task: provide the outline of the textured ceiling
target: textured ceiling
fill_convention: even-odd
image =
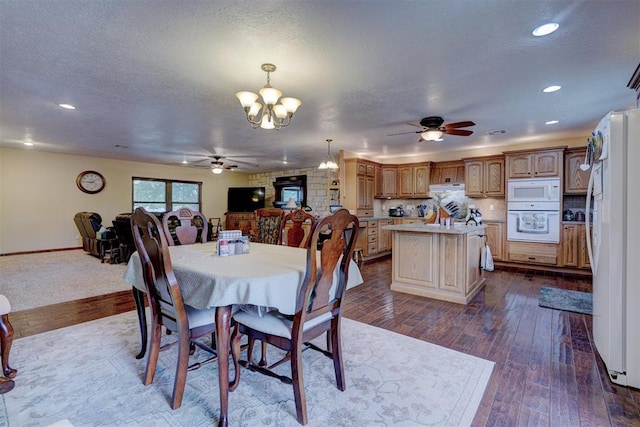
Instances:
[[[626,86],[640,60],[640,0],[538,1],[496,0],[402,1],[318,1],[0,0],[0,146],[26,149],[21,143],[28,133],[36,144],[31,149],[112,158],[165,163],[194,162],[216,153],[245,171],[274,170],[317,165],[327,151],[325,139],[333,138],[332,151],[343,149],[379,160],[451,150],[586,136],[606,112],[634,107],[635,93]],[[259,65],[266,62],[277,64],[270,83],[285,94],[303,100],[291,126],[277,131],[252,130],[234,94],[242,90],[258,91],[267,80]],[[446,123],[472,119],[476,124],[470,137],[446,136],[442,142],[418,142],[419,134],[388,135],[417,129],[407,124],[431,115],[443,116]],[[561,29],[549,36],[537,39],[530,34],[533,28],[547,21],[559,22]],[[544,95],[540,89],[551,84],[563,85],[562,91]],[[73,112],[56,106],[63,101],[78,107]],[[560,120],[557,125],[544,125],[550,119]],[[505,134],[487,135],[504,128]]]

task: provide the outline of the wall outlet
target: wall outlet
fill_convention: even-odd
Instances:
[[[386,207],[383,203],[382,208],[382,210],[385,211],[386,209]]]
[[[491,204],[489,207],[490,212],[491,211],[494,211],[495,209],[495,205]]]

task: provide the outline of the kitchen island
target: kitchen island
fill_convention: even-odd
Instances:
[[[392,259],[392,277],[391,290],[403,292],[466,305],[482,287],[485,281],[480,266],[481,255],[485,241],[485,225],[467,226],[463,224],[454,224],[451,228],[433,224],[416,223],[410,224],[389,225],[382,228],[393,232]]]

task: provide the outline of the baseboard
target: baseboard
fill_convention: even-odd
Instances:
[[[51,252],[64,251],[82,249],[81,245],[80,247],[59,248],[55,249],[36,250],[32,251],[25,251],[9,253],[1,254],[0,255],[1,256],[21,255],[28,254],[42,253]]]

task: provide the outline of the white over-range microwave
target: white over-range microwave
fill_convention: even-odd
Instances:
[[[560,188],[560,178],[535,178],[533,179],[514,179],[508,180],[508,193],[507,198],[508,202],[559,202],[561,197]]]

